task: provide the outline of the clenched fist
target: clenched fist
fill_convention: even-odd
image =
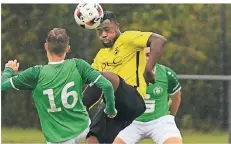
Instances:
[[[7,64],[6,62],[6,65],[4,66],[9,67],[14,70],[15,73],[19,72],[18,71],[19,66],[19,62],[17,62],[16,58],[13,62],[13,60],[9,60]]]

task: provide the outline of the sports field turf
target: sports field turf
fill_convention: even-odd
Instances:
[[[28,129],[8,128],[3,128],[1,129],[2,139],[2,143],[44,143],[45,141],[45,140],[41,132],[41,131],[33,129]],[[184,143],[198,143],[196,144],[203,143],[213,144],[216,143],[223,143],[227,144],[228,142],[228,136],[227,132],[221,132],[223,133],[218,132],[208,133],[203,133],[195,131],[189,131],[184,130],[182,133],[184,141]],[[141,142],[142,143],[153,143],[150,139],[146,139]]]

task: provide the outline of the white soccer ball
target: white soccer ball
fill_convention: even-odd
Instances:
[[[97,3],[81,3],[79,4],[78,4],[75,10],[74,15],[75,20],[79,26],[80,26],[87,29],[93,29],[97,28],[100,24],[101,20],[103,19],[103,15],[104,15],[102,7]]]

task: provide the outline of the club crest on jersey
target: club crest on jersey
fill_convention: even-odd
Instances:
[[[164,90],[160,87],[156,87],[153,89],[153,93],[156,95],[161,95],[163,91]]]
[[[115,49],[114,53],[115,55],[118,54],[119,50],[118,52],[118,49]]]

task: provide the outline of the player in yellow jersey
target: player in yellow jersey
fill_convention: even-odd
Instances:
[[[118,114],[114,119],[109,119],[104,116],[102,109],[100,109],[92,120],[90,131],[87,138],[87,143],[112,143],[118,133],[132,122],[136,118],[142,114],[145,110],[145,105],[143,99],[146,92],[146,83],[154,83],[154,75],[152,71],[155,65],[163,53],[164,44],[166,43],[166,39],[159,35],[151,32],[129,31],[121,33],[115,16],[113,12],[105,11],[102,23],[97,29],[98,36],[105,47],[100,49],[100,50],[96,56],[92,65],[95,69],[99,71],[112,83],[115,90],[115,103]],[[84,94],[83,101],[88,109],[100,98],[101,92],[98,88],[93,86],[94,87],[87,88]],[[146,60],[144,50],[148,45],[151,49],[150,61],[146,65]]]

